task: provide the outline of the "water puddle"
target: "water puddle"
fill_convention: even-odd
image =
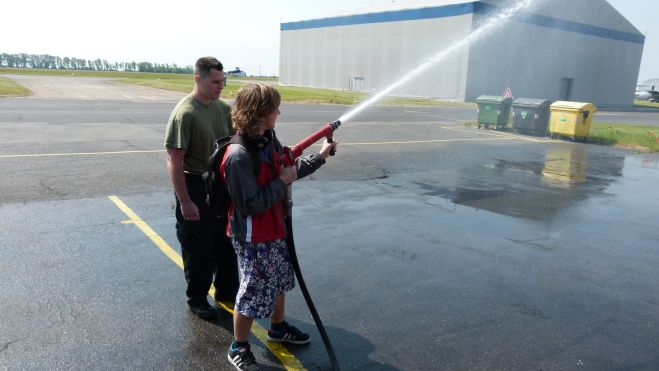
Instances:
[[[590,152],[593,147],[581,146],[548,147],[544,154],[536,154],[537,159],[514,160],[506,159],[491,159],[456,171],[456,179],[450,186],[445,182],[434,183],[424,181],[414,182],[421,188],[423,196],[435,196],[447,199],[456,204],[504,215],[539,220],[549,220],[568,208],[577,206],[582,202],[591,198],[612,196],[607,189],[622,177],[625,164],[625,156],[606,153],[598,150]]]

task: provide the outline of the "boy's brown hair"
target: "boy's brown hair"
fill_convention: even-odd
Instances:
[[[259,126],[268,115],[278,109],[281,101],[280,93],[273,87],[262,83],[244,85],[237,93],[233,106],[232,113],[232,123],[234,128],[248,134],[252,134],[258,130]]]

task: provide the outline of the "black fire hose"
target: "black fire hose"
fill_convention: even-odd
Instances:
[[[302,275],[299,263],[297,257],[294,242],[292,222],[292,188],[289,184],[288,189],[288,194],[286,220],[287,235],[286,240],[290,257],[298,282],[301,291],[323,341],[325,347],[331,362],[333,370],[338,371],[341,369],[340,368],[330,340],[326,332],[323,324],[308,291]]]

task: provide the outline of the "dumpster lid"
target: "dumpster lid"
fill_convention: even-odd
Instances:
[[[516,106],[540,107],[544,108],[548,108],[552,101],[540,99],[522,98],[518,98],[513,100],[513,105]]]
[[[476,100],[476,103],[510,103],[512,102],[512,98],[508,97],[500,96],[480,95]]]
[[[596,112],[597,110],[596,106],[591,103],[580,102],[562,101],[556,101],[549,107],[554,108],[558,108],[574,110],[583,111],[591,111]]]

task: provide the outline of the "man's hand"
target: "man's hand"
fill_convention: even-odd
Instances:
[[[183,216],[183,218],[187,221],[199,221],[200,217],[199,216],[199,211],[196,205],[191,201],[185,201],[187,202],[182,202],[180,203],[181,207],[181,212]]]
[[[186,151],[185,149],[167,148],[167,165],[168,173],[172,182],[176,195],[179,201],[182,215],[185,221],[198,221],[200,217],[198,208],[190,199],[186,185],[185,174],[182,167],[182,164]]]

